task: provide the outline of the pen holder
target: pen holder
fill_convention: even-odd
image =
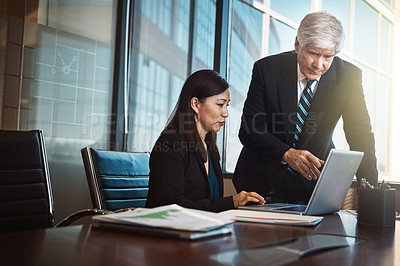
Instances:
[[[392,188],[385,189],[379,188],[359,188],[358,195],[358,224],[368,225],[380,227],[394,227],[395,223],[395,213],[396,193],[396,189]]]

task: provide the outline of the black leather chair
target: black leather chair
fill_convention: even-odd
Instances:
[[[149,173],[149,153],[143,152],[128,152],[106,151],[96,150],[89,147],[81,148],[81,153],[85,169],[93,206],[95,208],[113,211],[117,211],[128,208],[141,207],[145,206],[148,191]]]
[[[50,227],[53,225],[53,215],[54,213],[50,179],[47,164],[42,131],[38,130],[28,131],[14,131],[0,130],[0,230],[4,231],[22,229]]]
[[[52,192],[43,133],[41,130],[21,131],[16,131],[0,130],[0,231],[11,231],[38,228],[52,227],[54,222],[54,212]],[[56,226],[63,226],[68,225],[80,218],[89,215],[104,214],[109,213],[108,211],[93,209],[83,209],[67,217]]]

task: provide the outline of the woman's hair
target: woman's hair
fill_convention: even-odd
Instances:
[[[298,29],[297,35],[297,39],[301,47],[305,47],[311,45],[321,49],[330,49],[335,50],[336,53],[340,52],[344,39],[343,27],[341,23],[335,16],[323,11],[318,12],[310,13],[304,17]]]
[[[200,70],[189,76],[185,82],[174,110],[167,123],[165,131],[174,130],[179,134],[184,136],[186,142],[188,142],[188,149],[197,153],[201,157],[204,162],[207,160],[207,152],[205,149],[197,129],[195,119],[195,113],[191,106],[191,100],[194,96],[201,102],[205,102],[206,98],[223,93],[223,92],[229,88],[229,85],[215,70]],[[206,141],[208,144],[211,156],[219,160],[220,159],[218,149],[216,143],[216,132],[209,132],[206,137]]]

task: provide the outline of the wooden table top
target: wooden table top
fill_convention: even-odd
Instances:
[[[248,263],[264,265],[272,258],[276,258],[277,254],[270,249],[262,250],[246,260],[241,260],[240,256],[250,254],[245,251],[258,246],[273,246],[273,243],[287,239],[316,234],[344,235],[358,238],[364,241],[356,245],[328,250],[308,255],[289,265],[391,265],[400,265],[400,220],[396,221],[396,228],[381,228],[359,225],[355,216],[342,212],[338,214],[327,215],[319,225],[311,227],[259,224],[253,223],[233,223],[233,234],[194,241],[171,239],[124,232],[107,231],[96,229],[89,225],[83,225],[46,229],[4,233],[0,234],[0,243],[1,265],[83,265],[87,266],[96,265],[230,265],[244,265]],[[230,254],[241,252],[239,257]]]

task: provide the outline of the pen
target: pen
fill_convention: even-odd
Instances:
[[[360,186],[363,188],[367,188],[367,187],[372,189],[375,187],[369,183],[366,179],[367,178],[361,178],[361,182]]]
[[[389,189],[390,187],[389,183],[388,183],[383,180],[380,187],[382,188],[380,189]]]

